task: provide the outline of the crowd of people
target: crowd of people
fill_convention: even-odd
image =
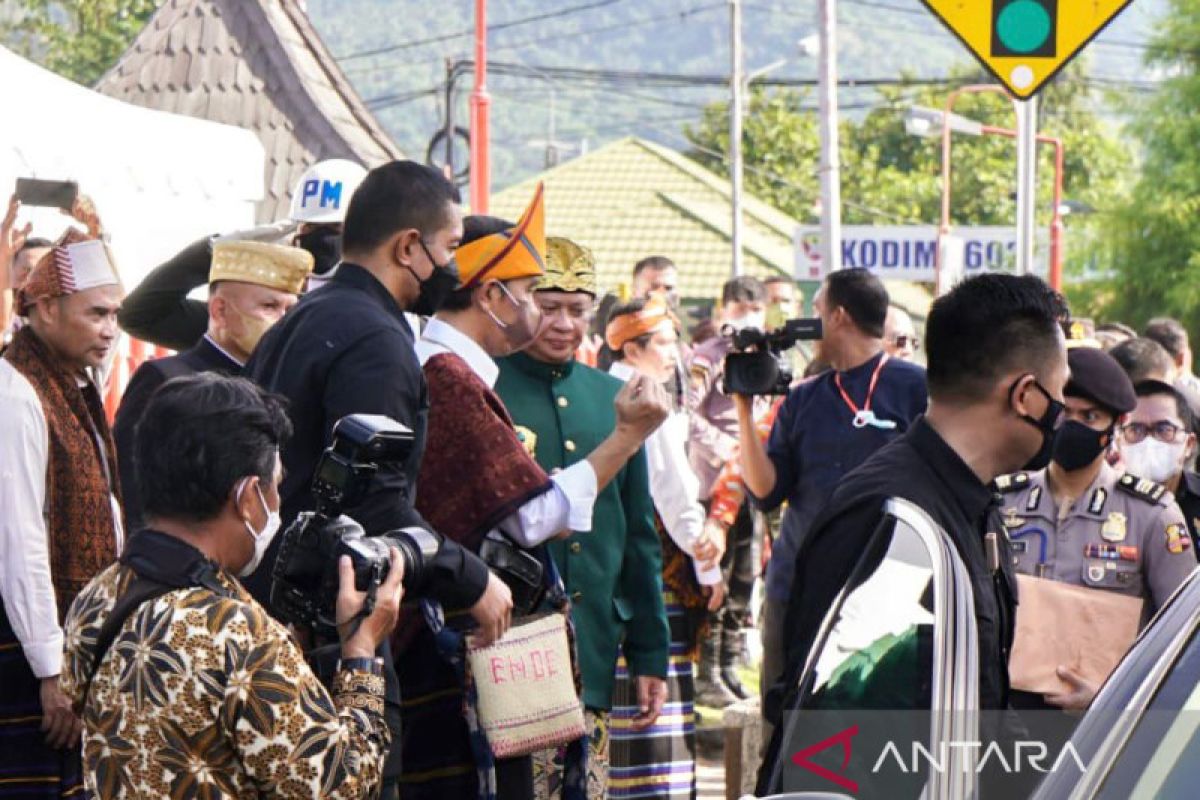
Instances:
[[[75,225],[54,242],[18,225],[15,199],[0,226],[4,348],[0,364],[0,726],[0,795],[18,797],[695,797],[697,715],[748,698],[749,639],[761,639],[759,679],[766,740],[789,708],[821,623],[893,496],[915,501],[948,533],[971,572],[980,646],[982,707],[1084,708],[1098,687],[1088,677],[1059,666],[1066,691],[1038,694],[1009,686],[1019,573],[1144,600],[1140,625],[1193,570],[1200,537],[1200,477],[1192,472],[1200,394],[1186,330],[1174,319],[1153,319],[1139,336],[1128,326],[1072,321],[1063,299],[1033,276],[985,275],[966,280],[931,306],[922,334],[876,276],[863,268],[830,272],[811,301],[821,338],[785,354],[797,376],[785,396],[733,394],[725,385],[734,332],[773,329],[801,315],[805,299],[790,278],[731,278],[708,313],[684,312],[674,261],[652,254],[633,265],[627,290],[603,293],[588,244],[547,234],[541,186],[518,221],[461,213],[458,189],[435,169],[399,160],[368,171],[347,162],[321,162],[303,178],[337,191],[296,191],[290,220],[191,242],[127,293],[95,208],[85,198],[69,211]],[[385,417],[407,430],[407,452],[371,466],[330,530],[416,538],[420,554],[390,548],[389,566],[365,582],[351,557],[329,558],[330,625],[290,625],[274,586],[289,526],[330,498],[313,484],[339,420]],[[121,332],[178,352],[140,364],[110,425],[101,400]],[[780,750],[779,735],[765,751],[767,771]]]

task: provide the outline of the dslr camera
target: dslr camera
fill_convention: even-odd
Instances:
[[[283,533],[273,574],[271,600],[274,610],[283,620],[310,627],[320,636],[336,638],[335,605],[339,587],[338,564],[341,555],[349,555],[354,568],[356,589],[366,591],[381,584],[390,570],[389,547],[395,547],[403,558],[405,594],[422,594],[426,564],[437,554],[443,540],[436,534],[421,527],[408,527],[369,537],[360,525],[341,511],[360,502],[379,466],[403,461],[412,449],[414,438],[411,430],[385,416],[357,414],[341,418],[334,426],[332,444],[324,452],[316,468],[312,484],[317,509],[303,512]]]
[[[785,353],[799,342],[821,340],[823,332],[820,318],[787,319],[779,328],[767,331],[751,328],[723,331],[723,335],[731,340],[732,350],[726,357],[724,364],[723,390],[726,394],[759,395],[787,395],[793,379],[793,371]]]

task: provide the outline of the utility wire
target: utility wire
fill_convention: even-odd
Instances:
[[[411,40],[373,49],[355,52],[335,58],[342,62],[384,54],[473,35],[476,31],[473,27],[455,32],[416,40]],[[489,25],[486,31],[490,33],[536,22],[540,22],[594,9],[613,5],[624,0],[595,0],[589,3]]]
[[[601,34],[630,29],[646,24],[668,20],[684,20],[692,16],[709,11],[728,8],[728,1],[705,4],[680,11],[660,14],[594,28],[589,28],[569,33],[573,38],[591,37]],[[564,34],[560,32],[539,36],[516,42],[488,47],[491,54],[521,49],[548,41],[560,41]],[[425,63],[442,56],[432,56],[418,59],[392,62],[385,66],[376,66],[350,71],[345,74],[367,74],[397,67]]]

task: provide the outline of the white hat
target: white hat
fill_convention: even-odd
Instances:
[[[367,170],[357,163],[343,159],[331,159],[316,163],[305,171],[293,189],[291,200],[290,218],[299,223],[342,223],[352,195],[367,174]]]

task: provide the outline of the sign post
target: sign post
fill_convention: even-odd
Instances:
[[[1022,274],[1031,273],[1034,259],[1034,231],[1036,202],[1037,124],[1036,94],[1133,0],[931,0],[922,0],[923,4],[971,51],[985,68],[1016,98],[1017,116],[1017,271]],[[1062,279],[1060,266],[1052,270],[1051,279]],[[1061,240],[1056,240],[1056,256],[1061,259]],[[943,236],[948,234],[948,225],[943,221]]]

